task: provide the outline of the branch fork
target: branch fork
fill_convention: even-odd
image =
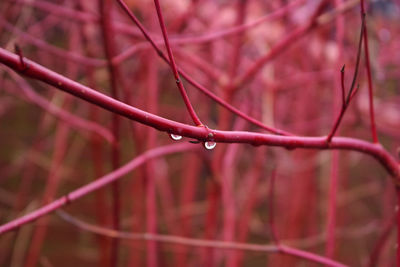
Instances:
[[[359,88],[359,85],[356,86],[356,79],[357,79],[360,62],[361,54],[362,42],[364,33],[365,23],[365,14],[362,18],[362,24],[361,28],[359,41],[358,46],[356,62],[354,73],[351,86],[346,96],[345,89],[344,81],[345,71],[345,64],[341,69],[341,86],[342,102],[342,106],[339,114],[331,130],[326,139],[327,144],[329,145],[339,126],[340,122],[341,122],[345,112],[347,109],[352,99],[353,99]]]

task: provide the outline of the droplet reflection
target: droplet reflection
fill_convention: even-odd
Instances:
[[[176,141],[183,139],[182,138],[182,136],[173,134],[170,134],[171,139],[175,140]]]
[[[208,150],[211,150],[215,148],[216,146],[216,142],[211,141],[207,141],[204,143],[204,147]]]

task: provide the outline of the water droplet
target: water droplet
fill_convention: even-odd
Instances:
[[[173,134],[170,134],[171,139],[175,140],[176,141],[183,139],[182,138],[182,136]]]
[[[207,141],[204,143],[204,147],[209,150],[211,150],[215,148],[216,144],[216,142],[211,141]]]

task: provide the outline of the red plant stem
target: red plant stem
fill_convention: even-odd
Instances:
[[[58,211],[58,215],[67,222],[72,224],[82,230],[115,238],[126,239],[131,239],[152,240],[162,242],[178,244],[197,247],[205,247],[223,249],[243,250],[260,252],[279,253],[290,255],[310,262],[322,264],[334,267],[345,267],[346,265],[312,253],[282,245],[277,246],[273,245],[267,245],[232,242],[218,241],[202,239],[187,238],[178,236],[146,233],[136,233],[116,231],[111,229],[105,228],[90,224],[75,218],[67,213],[62,211]]]
[[[327,240],[325,249],[325,253],[326,257],[330,258],[334,258],[335,249],[336,243],[335,236],[337,220],[337,195],[339,179],[338,171],[339,167],[339,152],[334,150],[331,154],[331,165],[328,196],[328,203],[327,228]],[[341,14],[336,17],[336,41],[338,48],[337,66],[340,66],[343,56],[344,25],[344,18]],[[341,75],[342,79],[339,83],[337,79],[335,79],[334,88],[341,87],[342,89],[341,99],[342,101],[342,107],[346,100],[345,99],[344,83],[343,74]],[[334,113],[336,113],[338,108],[337,108],[340,101],[340,97],[336,94],[334,94],[333,109]],[[336,7],[340,6],[343,2],[342,0],[336,0],[335,5]]]
[[[44,82],[98,106],[132,120],[136,121],[154,128],[158,130],[204,141],[208,140],[210,131],[213,135],[214,141],[225,143],[246,143],[254,145],[261,145],[278,146],[286,148],[331,149],[351,150],[361,152],[372,156],[380,162],[393,177],[396,184],[400,182],[400,167],[396,159],[379,144],[370,143],[359,139],[344,137],[333,137],[330,143],[326,143],[326,137],[282,136],[253,132],[235,131],[223,131],[208,129],[202,127],[192,126],[164,118],[144,111],[128,105],[103,94],[54,72],[26,58],[24,63],[28,64],[28,68],[19,74]],[[0,62],[16,71],[20,69],[18,56],[1,48],[0,49]]]
[[[147,218],[146,223],[147,232],[157,234],[157,207],[156,184],[156,175],[154,171],[156,164],[151,160],[147,162],[145,167],[146,187],[146,214]],[[158,113],[158,97],[159,92],[158,90],[159,86],[158,75],[157,59],[154,54],[150,51],[145,54],[146,66],[146,81],[145,79],[147,90],[147,110],[153,113]],[[158,252],[157,243],[151,240],[146,242],[147,248],[147,267],[156,267],[158,264]],[[148,150],[157,146],[157,132],[151,128],[147,128],[146,145]],[[155,28],[154,21],[152,27]],[[150,13],[150,9],[149,11],[146,13]]]
[[[153,234],[157,232],[157,206],[156,199],[155,176],[152,170],[154,168],[154,164],[152,165],[148,165],[146,169],[146,213],[147,217],[146,226],[148,232]],[[147,252],[147,266],[152,267],[156,267],[158,264],[158,259],[157,246],[156,242],[150,240],[146,242]]]
[[[203,86],[198,83],[194,80],[182,70],[180,70],[181,75],[190,83],[196,88],[216,102],[233,113],[237,115],[247,121],[269,132],[285,136],[289,136],[294,135],[289,132],[279,129],[278,129],[268,126],[248,115],[236,108],[229,104],[230,103],[221,98],[215,95]]]
[[[379,260],[380,255],[383,249],[387,242],[390,238],[390,235],[396,224],[398,215],[398,211],[395,211],[395,213],[393,217],[392,217],[383,225],[381,234],[376,242],[375,246],[370,255],[369,262],[367,266],[370,267],[378,266]]]
[[[265,55],[256,61],[245,73],[238,77],[234,83],[235,88],[243,86],[246,83],[251,81],[254,77],[262,68],[265,64],[269,62],[282,52],[295,43],[295,41],[303,37],[318,25],[318,17],[322,11],[325,6],[327,1],[323,0],[316,9],[308,22],[287,35],[280,41]]]
[[[215,32],[204,34],[203,36],[183,37],[175,37],[170,40],[170,43],[174,45],[197,44],[208,43],[221,38],[228,37],[232,35],[237,34],[250,29],[259,25],[263,22],[274,20],[280,18],[284,16],[295,7],[299,4],[305,0],[296,0],[291,3],[261,18],[249,23],[223,30]],[[349,10],[358,3],[359,0],[351,0],[340,6],[338,9],[337,9],[323,16],[319,17],[318,22],[319,25],[325,24],[332,20],[337,14],[343,13]],[[127,49],[122,53],[116,57],[115,61],[120,63],[130,57],[138,51],[136,50],[147,48],[149,44],[144,42],[131,47]],[[154,44],[162,44],[162,41],[158,40]],[[130,12],[124,7],[121,3],[121,5],[126,12]],[[146,38],[150,37],[149,33]]]
[[[23,173],[21,175],[21,180],[19,188],[14,207],[14,212],[20,212],[27,204],[27,199],[29,198],[32,188],[33,181],[37,170],[34,163],[26,159],[24,163],[23,169]],[[43,113],[41,116],[40,121],[38,125],[38,129],[31,147],[27,154],[38,154],[43,153],[44,147],[42,140],[45,132],[48,130],[49,126],[45,119],[48,113]],[[5,85],[4,88],[8,88]]]
[[[221,193],[221,186],[217,181],[213,180],[207,183],[207,205],[208,203],[207,212],[205,218],[205,228],[204,235],[206,239],[214,239],[217,232],[217,212],[218,212]],[[208,266],[212,267],[215,266],[214,259],[214,250],[211,248],[206,248],[202,257],[201,264],[204,266]]]
[[[183,81],[180,79],[178,71],[173,54],[172,50],[170,46],[167,32],[162,13],[160,5],[158,0],[154,0],[158,18],[163,36],[165,45],[166,47],[171,68],[177,85],[178,87],[187,109],[193,121],[196,125],[197,126],[201,126],[203,125],[199,118],[198,117],[191,103],[190,102],[189,98],[183,85]]]
[[[111,14],[112,10],[112,0],[99,0],[99,5],[101,17],[101,27],[104,44],[104,49],[106,56],[110,81],[111,93],[112,98],[118,99],[118,88],[117,81],[123,82],[118,67],[112,64],[112,59],[116,54],[115,33],[113,27]],[[117,169],[120,164],[120,146],[119,142],[120,138],[120,117],[114,113],[112,115],[112,131],[115,141],[112,145],[111,150],[111,157],[112,169]],[[121,208],[119,183],[117,181],[112,184],[111,192],[112,194],[112,212],[113,220],[112,218],[113,228],[117,231],[120,227],[120,212]],[[110,266],[116,266],[118,262],[119,240],[112,240],[111,249]]]
[[[222,164],[221,174],[222,190],[222,199],[224,211],[223,214],[224,219],[223,224],[223,236],[225,241],[235,241],[236,223],[237,221],[234,189],[235,169],[237,157],[241,148],[237,145],[233,145],[228,147],[224,154],[222,154],[220,159],[217,152],[215,159],[217,165],[220,161]],[[240,34],[235,36],[232,41],[233,45],[230,57],[231,61],[228,72],[229,82],[233,81],[236,76],[242,59],[240,55],[244,34]],[[239,0],[236,4],[236,25],[240,25],[245,22],[248,0]],[[227,130],[230,129],[229,125],[230,117],[231,117],[227,109],[221,111],[220,116],[220,120],[226,120],[219,123],[221,129],[225,130],[225,125]],[[235,93],[235,91],[231,91],[231,82],[230,82],[223,87],[225,98],[229,104]],[[236,251],[226,253],[226,266],[232,267],[236,257]],[[234,129],[245,129],[244,121],[239,120],[234,127]]]
[[[138,168],[136,172],[131,175],[130,179],[132,179],[131,183],[130,188],[131,193],[134,198],[132,202],[132,206],[131,213],[136,215],[139,218],[144,218],[142,219],[132,220],[131,228],[133,232],[139,231],[143,231],[146,217],[145,202],[146,193],[145,189],[147,181],[145,165],[140,168]],[[131,242],[129,252],[129,257],[128,266],[132,267],[145,265],[144,256],[142,252],[137,249],[142,244],[138,242]],[[138,145],[137,149],[139,154],[146,151],[144,147],[144,140],[142,144],[139,140],[142,140],[138,135],[137,131],[134,138]]]
[[[235,241],[236,225],[238,220],[236,204],[235,191],[235,174],[237,171],[237,159],[240,154],[241,156],[241,147],[236,144],[228,147],[225,153],[222,163],[222,177],[221,186],[222,191],[223,213],[223,237],[224,241]],[[226,266],[233,266],[236,258],[236,251],[230,252],[226,253]],[[235,128],[244,129],[244,121],[240,120]]]
[[[167,145],[150,150],[140,155],[121,167],[99,178],[92,182],[77,189],[38,209],[10,222],[0,226],[0,235],[18,228],[58,209],[84,196],[108,185],[112,183],[146,162],[150,159],[163,156],[170,154],[196,149],[192,144],[181,144]]]
[[[334,125],[331,130],[327,137],[327,142],[330,142],[332,139],[337,130],[342,119],[347,108],[347,105],[344,105],[341,109],[339,114],[335,121]]]
[[[211,98],[218,103],[239,116],[252,123],[270,132],[283,135],[291,135],[290,133],[267,126],[245,114],[237,109],[233,107],[227,102],[211,93],[208,89],[198,83],[183,71],[178,69],[179,73],[191,84],[198,89],[203,93]],[[167,57],[164,54],[157,46],[146,30],[139,21],[122,0],[117,0],[120,4],[123,9],[132,20],[142,32],[145,37],[154,49],[163,60],[169,64],[171,64]]]
[[[220,70],[214,66],[209,62],[208,62],[200,56],[197,55],[193,53],[189,53],[184,51],[184,49],[180,49],[178,48],[176,49],[175,50],[175,54],[182,59],[184,59],[184,63],[186,63],[186,65],[191,67],[192,69],[199,70],[199,69],[207,75],[208,75],[210,79],[217,81],[223,79],[222,77],[225,75],[223,71]]]
[[[61,175],[60,172],[60,168],[62,164],[68,146],[67,141],[69,133],[69,128],[63,123],[59,123],[57,128],[54,146],[53,156],[51,166],[49,171],[48,178],[45,189],[43,195],[42,201],[42,205],[46,205],[53,200],[59,187]],[[41,249],[46,237],[47,230],[49,222],[48,218],[44,218],[36,224],[34,229],[31,243],[29,249],[27,253],[27,257],[25,267],[33,267],[37,265],[39,258]],[[66,99],[67,102],[72,99]]]
[[[286,15],[296,7],[306,1],[304,0],[294,0],[284,6],[277,9],[272,12],[253,21],[248,23],[243,23],[239,25],[236,25],[230,28],[217,31],[199,36],[175,38],[170,41],[176,44],[197,44],[209,42],[217,40],[223,38],[242,33],[246,31],[254,28],[266,22],[278,19]]]
[[[398,185],[396,188],[397,202],[396,209],[397,217],[397,233],[396,252],[396,262],[397,262],[396,266],[400,266],[400,207],[399,209],[400,203],[400,188]]]
[[[259,200],[256,192],[259,185],[259,181],[263,170],[262,167],[265,162],[266,148],[262,147],[257,149],[255,153],[255,163],[250,171],[247,179],[249,184],[246,192],[246,198],[242,208],[241,216],[239,216],[238,221],[238,236],[237,240],[240,242],[246,242],[247,238],[250,228],[249,226],[254,209],[256,205]],[[233,266],[242,266],[244,255],[240,252],[235,255]]]
[[[42,205],[48,204],[50,202],[54,199],[59,189],[61,182],[61,168],[68,150],[69,137],[70,133],[70,128],[63,122],[58,123],[54,142],[52,159],[42,199]],[[40,258],[41,250],[46,239],[49,222],[49,218],[42,218],[35,226],[32,237],[31,243],[27,253],[25,267],[33,267],[37,265]],[[75,26],[68,29],[71,33],[71,37],[69,40],[69,48],[76,49],[79,41]],[[74,68],[72,64],[66,64],[66,73],[73,77],[77,76],[78,69]],[[68,110],[72,104],[73,98],[70,96],[65,96],[62,106]],[[23,60],[23,65],[24,69],[29,68]]]
[[[161,9],[158,2],[155,1],[158,16],[160,24],[163,34],[164,40],[168,53],[169,61],[165,56],[150,36],[145,28],[141,24],[130,10],[122,0],[117,0],[123,9],[133,21],[137,26],[152,46],[165,61],[169,64],[172,69],[176,82],[182,96],[184,102],[191,117],[195,124],[198,126],[202,125],[193,108],[187,95],[179,76],[176,64],[175,63],[169,43],[163,18],[161,13]]]
[[[101,141],[97,137],[93,135],[90,146],[91,150],[91,154],[93,165],[93,172],[95,177],[101,177],[104,173],[103,166],[104,158],[102,153],[104,148]],[[96,192],[95,198],[94,209],[96,214],[97,220],[100,225],[109,225],[109,217],[107,210],[109,210],[108,204],[106,200],[106,191],[103,189],[101,189]],[[110,254],[111,242],[105,238],[99,237],[98,242],[99,258],[97,264],[102,267],[107,267],[111,261]],[[97,120],[98,115],[95,109],[96,107],[92,105],[91,116],[93,120]]]
[[[232,53],[230,57],[231,59],[231,63],[229,71],[229,78],[233,80],[236,75],[237,75],[237,71],[241,60],[242,58],[240,55],[244,34],[244,33],[238,35],[233,38],[233,46]],[[239,26],[243,24],[245,20],[246,16],[247,0],[239,0],[236,7],[236,25]]]
[[[272,173],[270,179],[269,194],[268,192],[269,197],[268,210],[268,222],[270,230],[271,235],[271,239],[273,240],[275,244],[279,245],[280,243],[276,229],[275,224],[275,214],[274,203],[275,195],[274,197],[276,176],[277,171],[275,168]]]
[[[197,154],[192,153],[187,157],[185,159],[184,166],[188,166],[185,169],[184,167],[181,179],[181,184],[180,207],[184,207],[188,206],[194,202],[196,193],[196,190],[199,178],[201,162]],[[181,217],[181,234],[186,237],[190,236],[192,233],[192,221],[190,217],[186,214]],[[188,250],[185,246],[180,251],[180,252],[177,256],[177,266],[187,266],[188,254],[187,256]]]
[[[372,137],[374,143],[379,143],[377,133],[375,119],[374,107],[373,98],[373,87],[371,70],[369,54],[368,38],[367,27],[365,26],[363,30],[364,34],[364,39],[363,37],[364,45],[364,52],[366,67],[368,83],[369,103],[370,120],[371,126],[370,124]],[[365,18],[366,14],[364,6],[364,0],[361,0],[360,4],[361,8],[361,18]]]
[[[184,37],[176,37],[171,39],[170,43],[174,45],[199,44],[211,42],[222,38],[241,33],[247,30],[249,30],[265,22],[277,19],[285,15],[295,7],[305,1],[303,0],[296,0],[285,6],[270,13],[254,21],[227,29],[222,30],[215,32],[207,33],[202,36]],[[147,48],[149,44],[147,43],[141,43],[128,49],[116,57],[115,61],[120,63],[133,55],[139,49]],[[156,44],[161,44],[161,41],[155,41]],[[126,8],[122,5],[123,9]]]
[[[358,74],[362,44],[364,31],[365,27],[365,20],[363,16],[362,18],[362,24],[359,41],[357,55],[355,68],[353,77],[352,81],[347,97],[344,97],[345,88],[344,87],[344,80],[345,66],[342,67],[341,72],[341,85],[342,99],[344,99],[344,103],[343,101],[339,116],[337,118],[331,131],[327,137],[327,142],[330,142],[336,131],[343,117],[345,112],[358,89],[358,85],[356,88],[356,81]]]
[[[92,135],[90,142],[91,157],[93,164],[93,171],[94,177],[101,177],[104,173],[104,156],[103,152],[105,147],[96,135]],[[108,213],[109,207],[106,198],[106,190],[101,189],[96,192],[95,197],[94,209],[96,214],[96,218],[99,224],[104,226],[106,225],[110,225]],[[100,267],[108,267],[111,260],[110,261],[111,240],[103,237],[98,237],[98,250],[99,256],[97,264]],[[84,49],[87,55],[93,57],[95,54],[92,48],[95,44],[94,32],[90,31],[90,27],[94,27],[87,21],[80,29],[80,34],[82,38]],[[89,86],[93,88],[97,88],[94,75],[95,71],[94,67],[87,66],[85,70]],[[91,104],[90,111],[90,119],[93,121],[100,121],[99,114],[99,109],[95,106]],[[85,10],[86,6],[82,2],[78,3],[78,9]]]
[[[337,216],[336,212],[337,210],[336,205],[338,182],[338,178],[339,178],[338,174],[339,156],[338,151],[333,151],[331,155],[331,166],[329,186],[328,199],[328,207],[327,224],[327,228],[326,233],[327,231],[326,256],[329,258],[333,258],[335,249],[335,238],[336,220]]]

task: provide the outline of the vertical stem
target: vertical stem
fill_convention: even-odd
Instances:
[[[59,123],[57,130],[55,139],[53,156],[51,165],[45,190],[42,201],[42,205],[50,203],[54,198],[59,187],[61,175],[60,168],[62,165],[65,154],[68,146],[67,141],[69,134],[69,127],[63,123]],[[39,220],[36,224],[31,243],[30,249],[29,249],[25,266],[28,267],[32,267],[37,265],[40,255],[41,250],[46,237],[49,221],[49,217],[44,217]]]
[[[368,39],[367,30],[367,26],[365,25],[363,30],[363,34],[364,50],[366,67],[368,83],[369,103],[369,111],[370,115],[371,131],[374,144],[375,143],[379,143],[377,135],[375,120],[374,108],[373,97],[373,90],[372,77],[370,63],[369,52]],[[361,6],[361,16],[366,16],[364,4],[364,0],[361,0],[360,4]]]
[[[195,154],[190,154],[184,161],[184,166],[188,166],[182,171],[181,180],[181,184],[180,207],[183,213],[183,208],[189,206],[194,202],[196,194],[196,190],[199,183],[201,164],[199,157]],[[189,215],[185,214],[186,215],[181,216],[181,235],[185,237],[191,237],[193,225],[192,220]],[[188,246],[182,246],[177,257],[176,266],[188,266]]]
[[[336,204],[337,195],[338,179],[339,156],[338,151],[333,151],[331,154],[331,166],[329,186],[328,202],[327,229],[327,241],[325,249],[326,256],[329,258],[333,258],[335,249],[335,232],[337,215]]]
[[[214,94],[209,90],[197,82],[181,69],[178,69],[178,72],[193,86],[225,108],[253,124],[266,130],[276,134],[285,135],[293,135],[285,131],[272,128],[267,126],[253,118],[249,116],[232,106],[227,101],[220,98]],[[164,54],[157,46],[154,41],[149,34],[124,2],[123,0],[117,0],[123,9],[131,19],[137,26],[154,49],[158,54],[160,58],[169,64],[171,64],[168,58]]]
[[[60,186],[61,180],[61,169],[64,162],[63,161],[68,150],[68,139],[70,134],[70,130],[69,126],[62,122],[58,122],[55,134],[53,153],[45,190],[42,199],[42,204],[48,204],[54,199]],[[32,267],[37,265],[40,257],[40,253],[47,234],[49,219],[50,218],[46,217],[36,223],[32,238],[31,244],[28,253],[25,264],[25,267]],[[67,28],[70,33],[70,36],[68,46],[73,50],[77,49],[79,41],[79,35],[77,34],[75,25],[72,24]],[[66,66],[65,72],[72,77],[76,77],[79,69],[68,63]],[[71,107],[73,99],[71,96],[65,96],[61,107],[67,110]]]
[[[205,239],[214,239],[217,231],[217,214],[219,206],[219,203],[221,195],[221,186],[217,181],[213,180],[207,184],[207,204],[208,204],[206,217],[205,230]],[[210,247],[205,249],[203,260],[201,265],[210,267],[215,266],[214,261],[214,249]]]
[[[332,151],[331,156],[331,165],[329,186],[328,201],[327,229],[327,241],[325,249],[325,253],[328,258],[333,258],[334,256],[336,242],[335,239],[335,232],[337,221],[337,209],[336,205],[338,185],[339,181],[338,171],[339,165],[339,151]],[[344,112],[345,99],[344,82],[344,67],[341,73],[341,77],[340,81],[336,77],[333,90],[334,94],[333,109],[333,114],[337,114],[338,109],[340,109]],[[338,49],[338,55],[337,59],[336,66],[340,66],[342,63],[343,50],[344,28],[344,20],[343,15],[339,14],[336,18],[336,41]],[[336,0],[335,3],[336,8],[342,4],[343,0]],[[336,93],[338,87],[341,87],[342,89],[341,97]],[[341,99],[342,103],[339,105]]]
[[[155,172],[154,173],[155,164],[153,160],[149,160],[146,165],[146,202],[147,224],[147,232],[153,234],[157,234],[157,212]],[[158,97],[158,69],[154,53],[147,53],[146,62],[147,60],[147,72],[146,87],[148,88],[147,103],[147,109],[153,113],[157,113]],[[146,242],[147,246],[147,267],[156,267],[158,264],[158,254],[157,243],[153,240],[149,240]],[[152,128],[147,129],[148,133],[146,140],[148,150],[156,147],[157,132]]]
[[[390,240],[391,234],[397,221],[398,214],[397,210],[394,215],[388,221],[383,224],[382,228],[381,233],[369,257],[369,263],[365,266],[371,267],[378,266],[380,255],[381,257],[382,251],[383,251],[388,240]],[[397,197],[397,190],[396,192],[396,199]]]
[[[270,185],[268,195],[269,195],[268,212],[269,227],[270,229],[271,238],[278,246],[280,242],[276,229],[275,224],[275,207],[274,203],[275,197],[275,188],[276,174],[277,170],[275,169],[272,173],[270,179]]]
[[[238,156],[241,155],[241,147],[236,145],[232,145],[227,148],[223,162],[222,173],[222,197],[224,209],[223,216],[223,236],[224,240],[229,242],[235,241],[236,228],[237,220],[237,211],[235,188],[235,175],[238,169],[237,165]],[[234,266],[237,251],[228,251],[226,254],[226,266]],[[245,130],[245,121],[241,120],[238,120],[235,127],[234,126],[235,130]]]
[[[232,61],[229,72],[229,74],[232,79],[236,76],[238,68],[239,65],[242,58],[240,54],[242,45],[243,38],[242,38],[244,34],[242,33],[234,37],[233,44],[233,49],[231,57]],[[247,0],[238,0],[236,13],[237,11],[236,20],[236,25],[237,27],[245,23],[246,14]]]
[[[91,135],[90,145],[94,177],[101,177],[104,173],[104,157],[103,152],[105,148],[104,145],[95,133]],[[106,198],[107,194],[105,189],[99,189],[95,195],[95,208],[98,224],[105,226],[109,225],[110,220],[107,211],[109,208]],[[97,27],[97,24],[86,22],[81,28],[81,32],[85,53],[92,58],[97,57],[92,48],[96,46],[94,33],[96,33],[90,29]],[[98,244],[98,250],[99,256],[97,266],[102,267],[108,267],[111,260],[110,250],[112,242],[112,239],[101,236],[97,236]],[[96,88],[95,71],[94,67],[90,66],[87,66],[86,73],[88,84],[91,88]],[[90,120],[101,123],[100,115],[98,108],[94,106],[90,106]],[[91,9],[83,2],[77,1],[77,3],[79,10],[87,11]],[[94,1],[91,5],[95,5]]]
[[[118,80],[122,82],[122,78],[119,74],[119,70],[116,66],[112,64],[112,59],[116,54],[115,34],[111,15],[112,13],[112,0],[99,0],[99,5],[101,17],[101,27],[104,44],[104,49],[107,61],[107,66],[110,77],[111,96],[115,99],[118,99],[117,84]],[[112,144],[111,153],[111,157],[112,169],[117,169],[120,164],[120,150],[119,146],[120,126],[120,119],[118,114],[113,113],[112,118],[112,132],[116,142]],[[113,229],[118,230],[120,226],[120,195],[119,182],[117,181],[112,184],[111,190],[113,203],[112,206],[113,213],[112,218]],[[118,254],[119,240],[113,238],[111,248],[110,266],[114,266],[117,265],[118,259]]]
[[[400,203],[400,187],[396,186],[397,200],[396,211],[397,215],[397,235],[396,252],[396,258],[397,266],[400,267],[400,207],[399,209]]]
[[[191,104],[184,87],[183,82],[180,78],[173,54],[169,43],[168,36],[166,28],[161,10],[161,8],[158,0],[154,0],[160,25],[162,32],[169,59],[171,68],[177,85],[179,89],[185,104],[189,113],[192,118],[193,122],[198,126],[202,125],[202,124]]]
[[[254,214],[257,203],[259,199],[256,194],[253,193],[257,191],[258,186],[261,186],[259,181],[262,175],[263,171],[263,165],[266,161],[265,162],[266,154],[266,147],[259,147],[255,153],[255,160],[254,164],[248,174],[246,179],[241,183],[248,183],[248,190],[246,190],[247,195],[243,205],[241,214],[238,219],[238,236],[237,240],[240,242],[246,242],[247,238],[250,231],[250,222],[253,214]],[[233,262],[233,266],[236,267],[243,266],[244,251],[239,251],[235,254],[235,258]]]

